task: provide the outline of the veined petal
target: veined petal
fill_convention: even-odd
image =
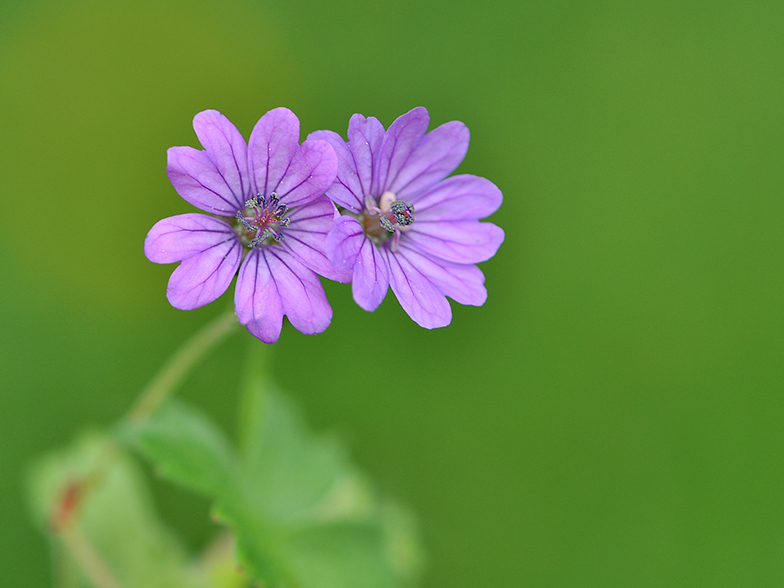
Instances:
[[[370,195],[380,196],[380,193],[373,193],[373,181],[376,171],[377,159],[385,134],[384,126],[374,117],[366,118],[360,114],[354,114],[350,120],[347,135],[358,176],[360,188],[363,197]],[[363,203],[361,208],[365,208]]]
[[[195,115],[193,123],[194,129],[201,144],[223,178],[234,196],[237,210],[241,209],[250,194],[250,181],[247,164],[247,143],[235,126],[220,112],[213,110],[207,110]]]
[[[296,257],[308,268],[329,279],[345,283],[350,282],[352,274],[350,270],[336,268],[329,260],[326,253],[326,243],[327,235],[332,228],[336,212],[334,204],[324,195],[303,206],[297,207],[288,214],[291,223],[285,230],[285,239],[279,243]]]
[[[162,264],[182,261],[201,253],[228,240],[236,240],[236,235],[228,224],[214,217],[196,213],[189,213],[163,219],[155,224],[149,232],[145,240],[144,251],[147,258],[151,261]]]
[[[410,201],[413,197],[432,187],[454,171],[463,160],[468,149],[470,134],[465,124],[458,121],[451,121],[440,126],[426,134],[411,154],[408,160],[388,189],[397,195],[399,199]]]
[[[503,199],[501,191],[490,181],[485,178],[472,175],[459,175],[448,178],[439,183],[420,196],[409,197],[409,202],[415,204],[416,217],[417,221],[436,221],[475,220],[487,217],[499,208]]]
[[[336,268],[352,271],[363,242],[366,238],[361,225],[357,219],[349,216],[340,216],[334,220],[333,226],[328,234],[325,245],[328,258]]]
[[[305,334],[314,334],[322,332],[329,326],[332,316],[332,311],[317,275],[303,265],[293,256],[281,247],[268,246],[254,250],[247,256],[239,275],[235,296],[235,307],[239,321],[246,326],[252,334],[266,343],[273,343],[278,340],[282,325],[282,318],[285,314],[296,329]]]
[[[269,266],[262,252],[265,248],[251,250],[246,257],[240,270],[235,289],[235,309],[239,322],[247,327],[251,334],[266,343],[271,344],[278,340],[282,328],[283,304]]]
[[[167,175],[178,194],[185,200],[203,211],[225,216],[234,216],[241,207],[237,204],[237,199],[229,185],[206,152],[189,147],[173,147],[168,149]]]
[[[390,269],[390,285],[402,307],[413,320],[422,327],[430,329],[446,326],[451,322],[451,309],[446,298],[433,283],[404,257],[393,253],[387,247],[380,249],[386,258]]]
[[[417,107],[395,120],[386,132],[381,148],[376,160],[376,169],[373,176],[372,194],[378,196],[389,189],[426,133],[429,122],[429,116],[427,110],[423,107]]]
[[[270,184],[282,202],[291,207],[304,204],[317,197],[323,195],[332,184],[336,176],[337,170],[337,158],[334,150],[330,144],[322,140],[306,140],[295,153],[286,171],[279,184]]]
[[[452,221],[438,222],[422,221],[418,219],[412,226],[412,230],[404,234],[401,240],[405,239],[410,244],[426,253],[438,258],[457,263],[471,264],[485,261],[494,256],[498,248],[504,239],[504,231],[492,223],[473,221]]]
[[[423,274],[444,294],[461,304],[480,306],[485,303],[487,296],[487,291],[484,285],[485,278],[482,272],[475,264],[457,264],[439,259],[433,258],[401,242],[396,255],[405,257],[419,272]]]
[[[248,145],[248,167],[251,179],[251,189],[252,195],[259,194],[266,197],[276,188],[286,173],[291,161],[299,147],[300,126],[298,118],[287,108],[281,107],[272,110],[263,115],[254,128],[251,134]]]
[[[167,297],[172,306],[184,310],[191,310],[205,305],[215,300],[226,291],[239,267],[241,260],[242,246],[238,238],[226,239],[203,251],[186,259],[175,269],[170,278],[167,290]]]
[[[322,285],[317,275],[302,264],[293,256],[283,249],[272,246],[265,248],[265,255],[277,286],[283,304],[284,312],[293,326],[303,334],[310,335],[324,332],[329,325],[333,314]]]
[[[373,312],[384,299],[388,291],[389,285],[389,271],[388,262],[375,244],[364,236],[353,268],[352,293],[354,299],[360,307],[367,311]]]
[[[338,134],[332,131],[323,130],[314,132],[308,136],[308,140],[323,140],[328,142],[333,148],[337,157],[337,175],[334,182],[326,191],[328,197],[336,203],[358,214],[364,209],[364,196],[358,175],[355,161],[348,143],[341,138]]]

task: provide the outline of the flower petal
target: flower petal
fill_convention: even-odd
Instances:
[[[402,307],[413,320],[422,327],[430,329],[446,326],[451,322],[451,309],[445,296],[434,286],[432,282],[404,257],[393,253],[385,246],[380,250],[386,258],[390,269],[390,285]]]
[[[199,140],[233,194],[237,205],[237,210],[241,209],[250,194],[250,181],[247,164],[247,143],[235,126],[220,112],[213,110],[207,110],[197,114],[194,118],[193,126]]]
[[[228,224],[216,218],[196,213],[189,213],[163,219],[155,224],[149,232],[145,240],[144,249],[145,255],[150,261],[161,264],[179,262],[194,256],[227,240],[236,239],[236,235]]]
[[[300,127],[298,118],[287,108],[281,107],[267,112],[256,124],[250,136],[248,147],[248,167],[251,178],[251,195],[260,194],[265,197],[275,190],[286,172],[292,159],[299,148]]]
[[[170,278],[167,290],[167,297],[172,306],[184,310],[191,310],[205,305],[217,299],[226,291],[239,267],[241,260],[242,246],[238,238],[233,237],[217,243],[201,252],[186,259],[175,269]]]
[[[167,176],[179,195],[185,200],[203,211],[225,216],[234,216],[239,209],[236,197],[229,185],[206,152],[189,147],[170,147],[168,151]]]
[[[347,135],[358,176],[362,197],[372,195],[380,197],[380,193],[374,193],[373,181],[377,159],[385,134],[384,126],[374,117],[366,118],[360,114],[354,114],[350,120]]]
[[[235,289],[235,309],[239,322],[247,327],[251,334],[266,343],[275,343],[278,339],[282,328],[283,304],[269,266],[262,252],[265,248],[251,250],[246,257],[240,270]]]
[[[322,332],[329,326],[332,316],[332,311],[317,275],[299,262],[296,258],[280,247],[268,246],[252,251],[247,257],[238,278],[235,297],[235,307],[238,318],[252,334],[266,343],[273,343],[279,339],[283,314],[287,315],[292,325],[304,334],[314,334]]]
[[[354,299],[360,307],[367,311],[373,312],[384,299],[388,291],[389,285],[389,271],[388,262],[375,244],[363,235],[363,241],[353,269],[352,288],[352,294]]]
[[[376,168],[373,178],[373,195],[379,196],[388,189],[396,180],[398,175],[404,167],[410,156],[425,135],[429,122],[429,116],[427,110],[423,107],[417,107],[395,120],[387,131],[376,161]]]
[[[476,220],[487,217],[499,208],[503,199],[501,192],[494,184],[485,178],[472,175],[457,175],[449,178],[441,182],[420,196],[409,197],[409,202],[415,204],[415,215],[417,220],[428,221]]]
[[[484,285],[485,278],[482,272],[475,264],[457,264],[434,258],[422,253],[416,249],[405,245],[402,241],[396,255],[405,257],[418,271],[423,274],[444,294],[461,304],[480,306],[485,303],[487,296],[487,291]]]
[[[271,269],[283,303],[284,312],[293,326],[303,334],[310,335],[324,332],[331,322],[333,314],[322,285],[317,275],[302,264],[293,256],[281,248],[272,247],[265,247],[265,256]]]
[[[308,268],[329,279],[345,283],[351,282],[351,270],[337,268],[331,263],[326,254],[326,237],[332,228],[336,213],[335,205],[325,196],[321,196],[304,206],[296,207],[288,216],[291,222],[285,230],[285,239],[279,243],[283,248],[288,250]]]
[[[357,172],[356,164],[349,145],[336,132],[323,130],[309,134],[308,140],[323,140],[328,142],[333,148],[337,157],[337,175],[335,181],[327,190],[327,195],[337,204],[358,214],[364,209],[364,195]]]
[[[492,223],[475,221],[457,221],[435,222],[416,220],[412,226],[410,231],[404,234],[401,240],[405,239],[410,244],[426,253],[441,259],[458,263],[471,264],[485,261],[494,256],[498,248],[504,239],[504,231]]]
[[[409,200],[435,185],[455,170],[463,160],[468,148],[470,136],[468,129],[463,122],[451,121],[440,126],[426,134],[411,154],[404,166],[388,189],[397,195],[398,199]]]
[[[357,219],[349,216],[340,216],[334,220],[333,226],[326,238],[326,251],[328,258],[336,268],[348,270],[353,270],[360,249],[365,238],[361,225]]]
[[[277,193],[281,201],[290,207],[304,204],[324,194],[334,181],[337,173],[337,157],[334,150],[330,144],[322,140],[306,140],[298,149],[291,160],[290,164],[279,184],[274,185],[273,191]]]

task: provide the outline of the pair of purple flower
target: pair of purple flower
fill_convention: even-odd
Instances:
[[[496,211],[503,200],[500,190],[487,179],[470,175],[447,176],[460,164],[468,148],[469,132],[463,122],[451,121],[427,133],[429,118],[426,108],[418,107],[398,118],[386,131],[377,119],[356,114],[349,121],[348,142],[332,131],[316,131],[300,146],[298,117],[284,107],[267,112],[255,126],[247,143],[233,124],[219,112],[210,110],[195,115],[194,128],[204,150],[175,146],[168,150],[167,175],[181,198],[213,216],[191,213],[163,219],[153,226],[145,241],[145,255],[155,263],[181,262],[169,280],[167,296],[173,307],[188,310],[207,305],[225,292],[239,268],[234,304],[239,321],[255,336],[268,344],[276,342],[280,334],[284,314],[302,334],[322,333],[331,323],[332,312],[318,275],[342,282],[351,282],[354,299],[364,310],[375,311],[391,286],[402,307],[416,323],[426,328],[444,327],[452,321],[447,295],[461,304],[483,305],[487,295],[482,272],[474,264],[491,258],[505,237],[500,227],[478,221]]]

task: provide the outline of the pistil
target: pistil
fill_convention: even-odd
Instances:
[[[258,194],[245,202],[245,209],[237,212],[235,219],[237,223],[235,230],[246,245],[252,249],[284,240],[284,236],[278,229],[289,226],[290,219],[284,216],[288,210],[286,205],[281,205],[277,194],[271,193],[268,200]]]
[[[386,192],[379,198],[378,205],[374,198],[369,196],[365,199],[366,208],[359,219],[367,236],[376,243],[380,244],[391,238],[391,251],[396,251],[401,233],[408,230],[414,221],[414,206],[398,199],[394,193]]]

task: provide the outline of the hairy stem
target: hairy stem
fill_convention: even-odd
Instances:
[[[236,330],[238,323],[234,312],[230,311],[220,315],[211,322],[202,327],[192,338],[185,342],[167,362],[145,388],[134,406],[126,416],[126,420],[136,424],[140,424],[150,417],[163,402],[184,380],[193,368],[209,351],[220,343],[230,334]]]
[[[122,588],[115,578],[93,545],[77,525],[75,520],[60,530],[60,536],[67,548],[96,588]]]

